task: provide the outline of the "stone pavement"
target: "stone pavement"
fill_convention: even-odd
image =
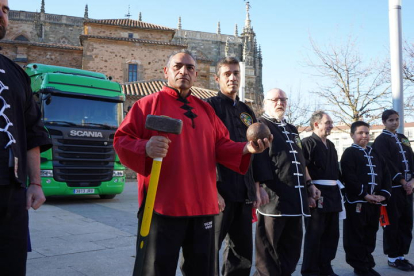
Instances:
[[[110,200],[103,200],[96,196],[80,196],[69,198],[48,198],[46,203],[37,211],[30,210],[30,227],[33,251],[28,255],[27,276],[131,276],[132,272],[135,254],[136,231],[137,223],[136,215],[137,207],[137,191],[135,182],[128,182],[123,193]],[[387,266],[386,259],[382,252],[382,229],[378,233],[376,250],[374,255],[377,263],[376,270],[384,276],[414,275],[414,272],[401,272]],[[338,253],[333,263],[336,273],[342,276],[350,276],[354,275],[351,267],[346,264],[342,245],[340,241]],[[296,271],[293,275],[300,275],[301,260]],[[410,253],[407,257],[414,262],[414,254]],[[182,275],[177,269],[177,275]]]

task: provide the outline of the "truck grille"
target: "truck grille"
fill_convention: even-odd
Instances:
[[[93,187],[100,186],[102,182],[112,180],[115,153],[112,144],[112,140],[94,140],[89,138],[87,139],[63,139],[61,136],[53,138],[53,152],[54,174],[54,178],[56,181],[65,182],[72,187]]]

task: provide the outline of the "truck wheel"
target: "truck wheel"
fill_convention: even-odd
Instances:
[[[115,194],[103,194],[99,195],[101,199],[112,199],[117,195]]]

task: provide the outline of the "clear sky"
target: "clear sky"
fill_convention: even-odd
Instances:
[[[264,68],[263,84],[265,92],[274,87],[279,87],[288,91],[292,89],[306,92],[314,89],[315,82],[310,75],[312,69],[305,66],[303,61],[305,57],[311,55],[309,35],[319,44],[339,43],[346,40],[349,35],[356,37],[363,57],[368,59],[377,57],[383,59],[389,57],[388,0],[250,0],[251,7],[250,14],[253,28],[256,33],[258,44],[262,47]],[[130,5],[131,19],[137,19],[140,11],[143,21],[173,28],[177,27],[178,17],[182,16],[182,29],[210,32],[217,32],[217,21],[221,22],[221,34],[234,34],[234,27],[237,23],[240,35],[245,18],[245,2],[241,0],[193,0],[170,1],[164,0],[73,0],[69,1],[55,0],[45,0],[46,13],[61,14],[83,17],[85,5],[89,5],[89,17],[96,19],[124,18]],[[402,0],[402,17],[403,39],[414,42],[414,0]],[[40,11],[41,0],[9,0],[9,5],[13,10]]]

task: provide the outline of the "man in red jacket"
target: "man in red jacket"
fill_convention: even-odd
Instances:
[[[197,76],[195,59],[188,50],[172,53],[163,72],[168,83],[161,91],[143,98],[136,102],[115,134],[114,145],[122,163],[138,173],[139,201],[140,207],[139,218],[142,217],[143,204],[150,177],[152,159],[162,157],[163,161],[158,187],[150,233],[148,239],[148,248],[145,258],[144,275],[175,275],[180,249],[182,247],[182,260],[181,269],[185,275],[214,275],[214,229],[213,216],[219,214],[216,181],[216,162],[240,173],[246,173],[250,160],[250,153],[262,152],[269,145],[269,141],[259,141],[258,148],[252,143],[237,143],[230,140],[228,131],[209,104],[191,95],[191,88]],[[145,119],[148,114],[169,116],[183,121],[182,133],[178,135],[161,136],[155,131],[145,129]]]

